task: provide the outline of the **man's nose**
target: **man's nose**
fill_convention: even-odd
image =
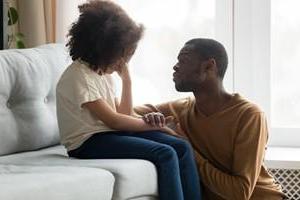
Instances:
[[[178,64],[178,63],[173,66],[173,70],[177,71],[179,67]]]

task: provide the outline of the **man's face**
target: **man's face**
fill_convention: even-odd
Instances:
[[[180,51],[178,57],[177,56],[178,61],[177,62],[173,68],[174,69],[173,78],[175,85],[176,90],[182,92],[186,92],[195,91],[199,85],[203,80],[203,78],[201,78],[203,74],[202,66],[199,58],[195,53],[193,50],[193,46],[191,45],[185,45]]]

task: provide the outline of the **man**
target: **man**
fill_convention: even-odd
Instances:
[[[158,115],[151,115],[151,112],[161,112],[165,117],[173,116],[181,129],[178,134],[186,137],[193,146],[203,187],[204,197],[205,200],[221,200],[225,199],[230,200],[278,200],[284,197],[279,185],[275,184],[273,177],[269,174],[263,162],[268,136],[267,126],[264,114],[257,106],[244,99],[238,94],[230,94],[226,92],[223,86],[223,79],[228,63],[228,59],[226,51],[222,44],[212,39],[192,39],[185,44],[178,56],[178,61],[174,67],[174,80],[176,89],[181,92],[193,92],[194,97],[185,98],[155,106],[147,105],[135,108],[136,113],[143,115],[145,120],[149,123],[156,123],[160,120]]]

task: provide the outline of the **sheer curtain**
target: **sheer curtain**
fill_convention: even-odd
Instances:
[[[24,36],[24,42],[27,48],[33,47],[44,44],[49,43],[59,42],[64,43],[66,40],[66,35],[69,28],[71,24],[78,16],[78,5],[86,1],[87,0],[7,0],[8,4],[14,6],[18,10],[19,16],[19,20],[18,24],[13,27],[14,32],[21,32]],[[10,48],[14,48],[13,44]]]
[[[66,36],[71,25],[77,18],[79,14],[78,9],[78,5],[79,5],[87,1],[85,0],[56,0],[56,42],[63,43],[67,42],[66,41]]]
[[[19,14],[19,23],[18,27],[20,32],[24,34],[25,37],[24,40],[26,47],[32,47],[43,44],[55,42],[55,14],[56,0],[17,0],[17,7]]]

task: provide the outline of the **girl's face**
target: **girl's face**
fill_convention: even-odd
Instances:
[[[135,51],[136,47],[135,45],[133,48],[130,48],[126,50],[123,57],[122,57],[114,63],[114,64],[107,68],[106,72],[104,73],[110,74],[117,71],[120,71],[122,67],[123,67],[129,62]]]

